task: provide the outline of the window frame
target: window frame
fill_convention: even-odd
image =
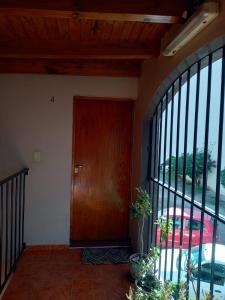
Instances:
[[[151,162],[150,175],[148,181],[152,204],[153,213],[150,219],[151,227],[148,233],[151,238],[148,245],[150,247],[157,245],[157,226],[154,221],[158,218],[158,211],[161,205],[161,213],[164,208],[164,201],[165,193],[167,196],[167,215],[169,218],[169,208],[171,197],[176,209],[177,199],[181,199],[182,204],[181,207],[182,213],[181,218],[184,218],[184,208],[187,203],[190,207],[190,222],[189,235],[188,262],[191,258],[191,250],[192,244],[191,237],[193,229],[193,212],[195,208],[201,212],[200,217],[200,238],[199,253],[202,253],[203,232],[205,228],[204,221],[205,215],[211,216],[213,224],[213,241],[210,291],[213,296],[213,285],[215,258],[215,248],[217,233],[218,221],[225,225],[225,217],[219,213],[220,200],[220,176],[223,136],[224,110],[225,88],[225,46],[214,51],[193,64],[184,71],[171,85],[167,90],[156,107],[151,122],[151,133],[150,135],[151,155],[148,160]],[[200,94],[200,76],[201,70],[206,67],[208,68],[206,108],[204,154],[203,177],[202,201],[201,203],[195,199],[195,183],[192,179],[192,192],[191,196],[186,195],[185,191],[186,185],[186,163],[187,149],[188,127],[189,104],[190,96],[190,82],[193,75],[197,75],[195,107],[193,147],[193,159],[192,178],[195,178],[195,172],[198,130],[198,121]],[[210,109],[212,86],[212,66],[213,62],[221,58],[222,60],[220,105],[219,125],[218,148],[216,179],[216,191],[215,210],[213,211],[206,206],[207,172],[207,157],[209,150],[209,125]],[[181,106],[181,96],[183,84],[187,84],[186,95],[186,101],[184,135],[183,181],[182,190],[178,190],[178,160],[180,136],[180,126],[181,120],[180,116]],[[174,113],[174,98],[176,93],[178,93],[178,100],[177,117],[175,126],[176,136],[176,153],[175,182],[174,186],[171,185],[172,147],[172,142],[174,126],[173,111]],[[167,169],[165,165],[167,145],[169,139],[168,149],[169,153],[168,167],[169,171],[168,177],[166,174]],[[183,228],[185,222],[181,222],[180,244],[182,243],[183,235],[183,231],[189,229]],[[197,284],[197,296],[199,299],[200,293],[200,280],[198,277]],[[173,221],[173,236],[176,229],[175,223],[176,217],[174,208]],[[178,273],[178,283],[180,282],[181,270],[181,260],[180,258]],[[172,245],[172,256],[171,267],[173,264],[174,242],[173,238]],[[198,264],[198,271],[201,272],[201,254]],[[166,243],[166,256],[165,261],[167,260],[168,240]],[[168,130],[168,114],[171,114],[169,121],[170,130]],[[173,275],[171,270],[170,275],[170,280],[172,280]],[[161,270],[161,259],[159,262],[159,270]],[[187,275],[187,284],[190,280],[189,275]],[[164,280],[166,280],[166,272],[164,272]],[[167,111],[170,104],[170,112]],[[162,246],[160,246],[160,252],[162,252]],[[164,162],[163,167],[160,161]],[[160,202],[160,192],[161,194],[161,203]]]

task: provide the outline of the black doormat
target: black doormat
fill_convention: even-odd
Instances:
[[[92,264],[96,265],[105,264],[115,264],[128,263],[130,254],[129,252],[129,248],[125,247],[113,247],[111,248],[86,248],[82,250],[81,255],[81,259],[84,264]]]

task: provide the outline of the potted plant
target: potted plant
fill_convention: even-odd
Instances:
[[[155,275],[155,277],[151,279],[152,285],[151,289],[147,291],[147,290],[140,287],[136,287],[136,289],[130,288],[129,293],[130,294],[126,295],[128,300],[173,300],[176,293],[177,295],[178,293],[178,300],[186,300],[186,285],[182,283],[180,285],[174,284],[174,283],[170,281],[166,281],[163,283],[158,280]]]
[[[147,256],[144,252],[144,229],[145,221],[147,216],[150,216],[151,212],[151,208],[150,197],[148,193],[144,190],[140,188],[137,188],[137,196],[136,200],[132,203],[130,212],[131,218],[136,220],[138,225],[138,246],[139,252],[131,255],[130,258],[131,267],[130,271],[131,275],[134,280],[140,279],[143,275],[143,270],[145,269],[146,265],[146,260]]]

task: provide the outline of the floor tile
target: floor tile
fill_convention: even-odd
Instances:
[[[17,269],[4,295],[2,300],[78,300],[115,300],[126,299],[125,293],[129,290],[130,284],[127,279],[127,274],[129,270],[129,265],[125,264],[117,265],[105,265],[95,266],[82,264],[80,258],[80,252],[77,250],[70,250],[65,247],[41,247],[37,249],[33,247],[26,250],[18,265]]]

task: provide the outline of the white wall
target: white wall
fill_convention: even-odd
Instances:
[[[73,96],[78,95],[89,96],[118,97],[136,99],[138,80],[133,78],[77,77],[73,76],[35,75],[0,75],[0,179],[18,170],[23,166],[29,167],[30,171],[27,181],[27,191],[25,225],[25,241],[29,244],[69,244],[69,236],[71,176],[72,141],[72,122]],[[33,154],[35,150],[41,151],[41,163],[33,162]],[[54,104],[49,100],[52,96],[56,97]]]

